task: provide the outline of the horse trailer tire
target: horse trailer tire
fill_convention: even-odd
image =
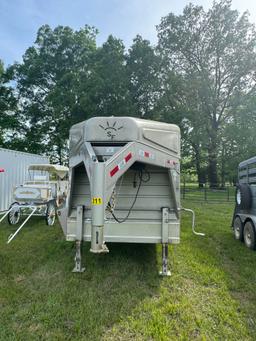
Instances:
[[[251,221],[247,221],[244,226],[244,233],[243,231],[244,237],[244,242],[247,247],[253,250],[255,250],[256,248],[256,238],[255,229],[253,224]]]
[[[252,204],[252,196],[250,186],[247,184],[238,184],[236,190],[236,202],[237,206],[241,209],[250,209]]]
[[[233,228],[234,234],[235,239],[238,240],[242,241],[244,240],[243,233],[243,224],[239,216],[236,216],[235,221],[234,219],[234,224]]]

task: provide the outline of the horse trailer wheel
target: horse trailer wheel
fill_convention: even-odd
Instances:
[[[236,240],[244,241],[242,240],[244,240],[243,233],[243,225],[241,219],[237,216],[234,221],[233,232],[234,230],[234,236]]]
[[[256,249],[256,237],[255,230],[254,226],[251,221],[247,221],[244,227],[244,241],[246,246],[251,249],[254,250]]]
[[[12,209],[11,210],[8,214],[8,222],[10,225],[14,225],[18,223],[20,219],[21,215],[20,209],[18,204],[16,203],[15,203],[11,205]]]
[[[53,225],[55,221],[56,211],[55,205],[52,201],[51,203],[48,203],[46,213],[46,223],[47,225],[51,226]]]

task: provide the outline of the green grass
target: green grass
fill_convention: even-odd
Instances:
[[[183,340],[255,340],[256,324],[256,253],[246,249],[244,245],[234,240],[230,228],[233,207],[229,204],[220,204],[190,203],[185,201],[184,206],[195,208],[197,216],[197,229],[206,233],[205,238],[192,235],[189,215],[183,213],[181,244],[170,248],[170,261],[172,277],[162,278],[158,276],[161,260],[161,246],[149,245],[110,244],[110,254],[101,256],[96,256],[89,253],[89,245],[85,246],[83,252],[86,263],[86,272],[82,274],[70,273],[73,267],[74,244],[66,242],[59,227],[46,227],[40,218],[35,218],[32,225],[26,227],[10,245],[5,244],[8,234],[15,229],[6,225],[1,225],[0,234],[0,340]]]

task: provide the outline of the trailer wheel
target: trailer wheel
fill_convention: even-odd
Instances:
[[[46,215],[46,223],[49,227],[50,226],[54,225],[56,215],[56,211],[55,204],[52,202],[51,202],[47,204]]]
[[[241,209],[249,209],[251,208],[252,200],[251,190],[249,185],[247,184],[238,184],[236,190],[236,202],[237,206]]]
[[[234,236],[236,240],[240,240],[242,242],[244,240],[243,233],[243,224],[239,216],[236,216],[235,220],[234,221],[233,232],[234,230]]]
[[[19,204],[15,202],[15,203],[12,204],[10,208],[11,210],[8,214],[8,222],[10,225],[14,225],[18,223],[20,219],[21,215]]]
[[[247,221],[244,227],[244,241],[246,246],[251,249],[254,250],[256,249],[256,238],[255,229],[253,223],[251,221]]]

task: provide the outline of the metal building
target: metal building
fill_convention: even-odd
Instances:
[[[77,249],[76,256],[75,271],[82,271],[80,249],[82,241],[91,241],[91,253],[102,253],[110,251],[105,243],[117,242],[140,243],[161,243],[163,247],[163,263],[162,274],[168,275],[167,260],[168,244],[175,244],[180,242],[180,175],[179,171],[180,153],[180,131],[178,126],[164,123],[127,117],[96,117],[72,126],[70,133],[70,186],[66,210],[59,211],[61,224],[67,240],[76,242]]]
[[[34,154],[16,151],[0,148],[0,212],[4,211],[8,209],[13,200],[12,196],[13,192],[13,188],[17,185],[22,184],[26,180],[28,180],[28,166],[31,164],[40,164],[49,163],[49,159],[46,157]]]

